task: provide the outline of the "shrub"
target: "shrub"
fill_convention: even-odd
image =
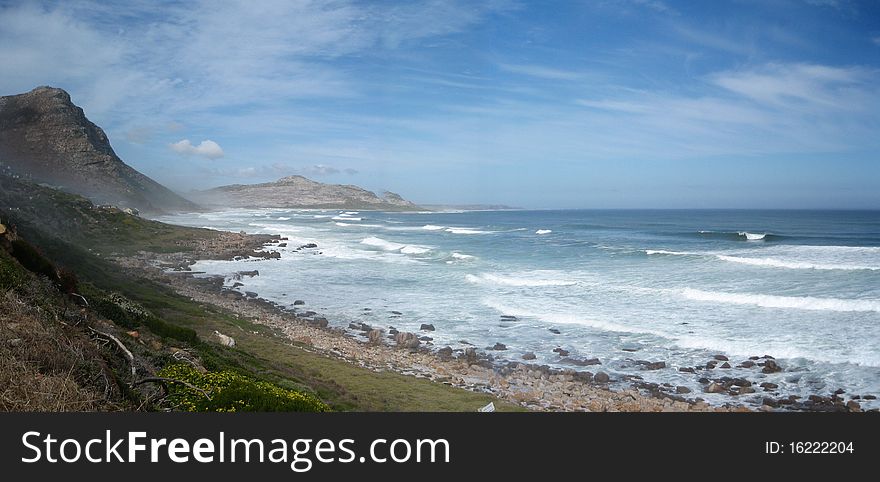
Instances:
[[[147,310],[137,303],[132,301],[117,293],[113,293],[109,295],[101,297],[93,301],[93,306],[95,310],[103,316],[111,320],[118,325],[131,329],[135,328],[139,326],[152,316]]]
[[[211,398],[207,398],[200,392],[180,383],[168,383],[169,394],[168,399],[178,410],[194,412],[239,412],[243,411],[302,412],[320,412],[329,411],[329,407],[312,395],[284,388],[268,382],[254,379],[232,371],[225,371],[201,373],[190,365],[182,364],[174,364],[167,366],[158,372],[158,376],[186,382],[207,392]]]
[[[33,246],[21,239],[17,239],[11,242],[12,250],[11,254],[18,260],[20,264],[28,270],[37,274],[43,275],[56,282],[58,281],[58,275],[55,266]]]
[[[26,278],[25,273],[20,265],[13,259],[6,254],[7,253],[0,248],[0,290],[7,290],[19,287],[23,284]]]
[[[191,329],[170,324],[152,314],[144,307],[118,293],[113,293],[107,296],[99,297],[93,302],[94,309],[103,316],[111,320],[118,325],[132,330],[142,325],[147,327],[155,334],[163,338],[170,338],[185,342],[194,344],[198,342],[197,333]]]

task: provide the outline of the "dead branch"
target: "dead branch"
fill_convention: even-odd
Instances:
[[[209,400],[211,400],[210,394],[208,392],[189,383],[184,381],[170,378],[162,377],[147,377],[132,383],[132,387],[138,385],[145,383],[157,383],[163,385],[163,387],[168,383],[175,383],[183,385],[202,394],[204,396]]]
[[[132,377],[136,375],[136,370],[134,358],[133,354],[131,352],[119,339],[112,335],[96,330],[89,326],[89,330],[95,334],[106,338],[116,343],[116,344],[127,358],[130,364]]]
[[[84,296],[77,293],[72,292],[68,294],[73,297],[77,297],[79,299],[83,302],[85,307],[89,307],[89,304],[87,300]]]

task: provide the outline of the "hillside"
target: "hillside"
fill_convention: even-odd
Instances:
[[[181,258],[256,256],[253,250],[278,237],[225,232],[169,225],[130,215],[118,209],[97,207],[82,197],[0,174],[0,410],[51,411],[113,410],[228,410],[227,400],[217,395],[225,388],[211,384],[217,380],[234,380],[236,397],[260,402],[236,410],[290,410],[427,411],[472,410],[494,400],[500,411],[518,409],[491,396],[392,372],[376,372],[293,341],[258,319],[280,315],[256,299],[235,297],[235,303],[244,303],[253,316],[179,292],[167,280],[189,274],[162,274],[168,266],[157,264],[150,275],[141,268],[129,268],[122,262],[136,257],[159,261],[158,253]],[[211,400],[179,383],[144,380],[171,378],[204,387],[212,396]],[[215,332],[233,335],[236,346],[224,346]],[[204,279],[204,292],[216,293],[215,280]]]
[[[258,208],[274,207],[287,208],[346,209],[404,211],[421,209],[420,207],[394,193],[386,192],[381,197],[372,192],[353,185],[326,184],[314,181],[301,176],[288,176],[273,182],[248,185],[239,184],[223,186],[204,191],[192,193],[191,197],[206,206],[219,207]]]
[[[0,164],[19,176],[56,186],[87,197],[95,203],[135,208],[147,212],[194,210],[198,207],[125,163],[116,155],[104,130],[87,119],[82,109],[72,102],[69,94],[60,88],[39,87],[27,93],[0,97]]]

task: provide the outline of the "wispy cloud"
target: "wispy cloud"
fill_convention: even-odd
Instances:
[[[575,71],[534,64],[519,64],[499,63],[498,67],[500,70],[516,74],[544,79],[555,80],[564,80],[571,81],[585,78],[585,74]]]
[[[169,145],[169,147],[175,152],[185,155],[194,155],[211,159],[217,159],[223,157],[224,153],[221,147],[215,142],[211,140],[204,140],[197,145],[193,145],[189,139],[184,139]]]
[[[876,73],[859,67],[838,67],[804,63],[788,64],[772,63],[756,69],[729,71],[719,73],[711,76],[711,80],[716,84],[732,92],[762,103],[795,109],[804,109],[817,107],[850,110],[860,110],[870,106],[864,103],[879,92],[873,85],[877,77]]]

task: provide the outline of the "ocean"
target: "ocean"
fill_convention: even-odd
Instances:
[[[293,309],[295,299],[307,302],[297,309],[317,311],[337,327],[353,322],[429,335],[435,347],[463,348],[463,340],[481,348],[503,343],[508,350],[490,352],[496,358],[518,362],[527,351],[536,354],[533,363],[610,373],[614,379],[633,374],[649,382],[685,386],[712,404],[734,401],[727,395],[701,393],[700,372],[686,373],[677,368],[703,366],[716,355],[728,356],[732,369],[715,369],[711,376],[747,377],[755,383],[768,382],[779,385],[778,395],[827,395],[841,387],[850,395],[880,394],[880,211],[601,210],[425,212],[407,213],[264,209],[184,214],[160,218],[164,222],[223,230],[278,234],[289,238],[279,260],[199,261],[192,270],[226,277],[227,284]],[[786,370],[765,375],[759,369],[736,367],[751,356],[772,355]],[[601,365],[582,367],[569,365],[554,349],[564,348],[572,359],[599,358]],[[761,389],[755,395],[738,397],[737,402],[761,405]],[[640,361],[665,361],[665,369],[645,370]],[[259,276],[233,279],[234,272],[258,269]],[[876,400],[860,400],[864,409],[880,407]],[[433,324],[437,331],[419,332],[422,323]],[[296,250],[309,242],[319,247]]]

